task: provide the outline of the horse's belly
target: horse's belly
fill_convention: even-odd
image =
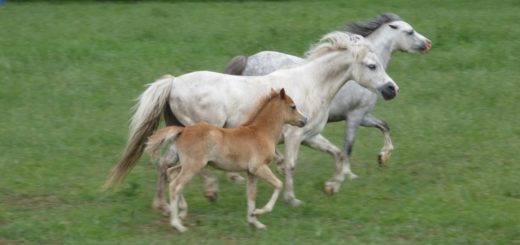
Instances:
[[[238,172],[243,171],[246,169],[238,164],[237,164],[226,162],[222,162],[210,161],[208,164],[208,165],[213,167],[216,169],[225,171],[230,172]]]

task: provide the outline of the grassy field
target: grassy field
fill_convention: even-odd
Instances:
[[[520,68],[520,2],[513,0],[412,1],[338,1],[238,2],[155,2],[133,3],[87,2],[74,3],[10,2],[0,6],[0,244],[362,244],[520,244],[520,126]],[[193,181],[186,191],[190,209],[188,233],[180,234],[168,227],[168,219],[151,210],[155,177],[154,168],[144,157],[117,192],[101,192],[99,188],[114,165],[126,141],[130,110],[144,85],[167,73],[177,75],[196,70],[221,71],[232,56],[269,49],[300,55],[319,37],[329,31],[341,29],[347,20],[367,20],[382,12],[395,12],[433,41],[433,49],[427,56],[396,54],[388,71],[401,88],[400,96],[391,102],[380,101],[374,113],[391,124],[396,149],[388,167],[377,167],[376,157],[384,139],[376,129],[361,129],[354,151],[353,170],[361,177],[345,183],[337,195],[328,198],[322,191],[323,184],[334,172],[333,160],[326,155],[303,148],[300,154],[296,177],[296,194],[306,203],[299,207],[292,207],[280,201],[272,214],[260,218],[269,228],[264,231],[253,231],[245,222],[245,187],[228,183],[220,172],[221,194],[218,203],[208,203],[202,196],[200,181]],[[338,145],[342,145],[343,123],[327,125],[325,135]],[[257,203],[264,204],[272,189],[262,182]]]

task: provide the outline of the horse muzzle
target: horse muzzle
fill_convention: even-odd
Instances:
[[[299,121],[298,119],[298,123],[297,126],[301,128],[305,126],[307,123],[307,119],[308,118],[305,117],[301,118]]]
[[[379,90],[382,96],[385,100],[390,100],[397,96],[398,90],[398,89],[393,83],[389,82],[388,81],[385,85],[381,86]]]
[[[432,46],[432,42],[428,39],[426,39],[419,47],[419,51],[423,54],[424,54],[428,53]]]

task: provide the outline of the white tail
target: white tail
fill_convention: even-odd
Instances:
[[[159,124],[161,116],[168,102],[172,87],[174,77],[170,75],[166,75],[153,83],[149,84],[147,89],[139,96],[138,101],[135,107],[135,112],[131,120],[129,138],[126,147],[117,165],[113,168],[107,181],[104,186],[105,190],[122,182],[127,175],[135,165],[137,161],[142,154],[145,147],[146,140],[157,128]]]

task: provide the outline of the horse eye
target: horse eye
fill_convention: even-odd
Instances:
[[[292,105],[289,107],[293,110],[296,110],[296,105],[292,104],[294,105]]]
[[[389,25],[389,27],[391,27],[393,29],[397,29],[399,28],[395,25]]]
[[[376,65],[374,64],[370,64],[366,66],[371,70],[375,70],[376,69]]]
[[[414,30],[412,30],[406,33],[409,35],[413,35],[414,34]]]

